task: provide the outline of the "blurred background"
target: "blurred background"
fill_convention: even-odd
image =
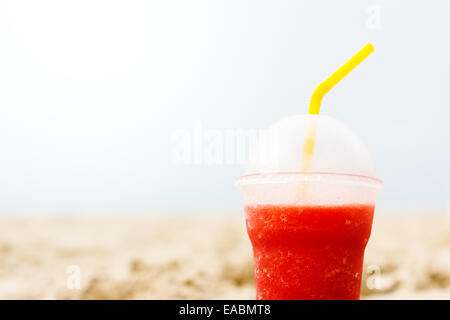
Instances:
[[[395,272],[395,277],[385,283],[386,292],[393,292],[406,283],[415,288],[450,288],[450,243],[448,221],[436,217],[450,216],[450,131],[448,123],[450,116],[450,43],[447,39],[450,28],[450,3],[444,0],[424,1],[389,0],[303,1],[286,0],[102,1],[5,1],[0,2],[0,214],[3,220],[0,253],[12,258],[11,252],[20,252],[0,268],[0,297],[36,298],[73,297],[73,293],[56,288],[66,282],[65,265],[83,265],[92,275],[84,279],[85,289],[78,297],[105,298],[156,297],[148,287],[138,287],[155,271],[142,253],[152,245],[151,257],[159,257],[166,244],[198,236],[199,220],[164,225],[172,236],[162,233],[155,224],[97,222],[93,225],[79,222],[46,222],[39,217],[67,218],[144,216],[172,218],[194,213],[210,217],[242,216],[241,194],[233,188],[235,180],[244,170],[243,161],[208,160],[206,152],[213,136],[223,136],[227,131],[261,129],[286,116],[307,112],[310,96],[317,85],[369,41],[375,46],[375,52],[324,98],[321,111],[347,123],[363,138],[372,154],[379,178],[384,181],[384,193],[379,196],[376,215],[397,216],[412,212],[432,217],[436,239],[422,234],[423,220],[397,225],[412,231],[402,239],[422,239],[420,247],[408,245],[412,252],[427,252],[430,246],[443,247],[443,251],[424,260],[408,254],[404,264],[440,259],[431,268],[413,272],[426,278],[411,282],[409,273],[387,263],[395,254],[392,247],[401,232],[393,228],[389,236],[379,236],[381,245],[368,253],[384,272]],[[241,220],[235,225],[220,224],[211,229],[222,235],[217,245],[205,250],[227,252],[225,260],[205,273],[215,269],[233,289],[207,294],[193,295],[195,285],[204,288],[217,278],[217,273],[205,280],[190,267],[183,279],[159,278],[165,284],[173,280],[173,292],[162,296],[183,298],[212,297],[252,297],[252,267],[243,225]],[[30,288],[33,269],[23,261],[44,263],[45,256],[31,251],[59,244],[54,251],[55,263],[45,262],[48,270],[60,270],[59,281],[50,275]],[[110,267],[126,260],[126,266],[107,276],[89,261],[105,259],[107,249],[116,246],[130,253],[126,258],[111,253]],[[165,270],[181,268],[176,257],[154,262]],[[135,287],[129,290],[130,280],[114,282],[123,272],[133,274]],[[180,133],[184,140],[185,160],[178,159]],[[227,247],[244,247],[240,259]],[[118,296],[110,296],[111,288],[106,283],[114,283]],[[151,238],[140,236],[153,230]],[[131,244],[143,251],[130,251]],[[197,239],[200,248],[205,239]]]

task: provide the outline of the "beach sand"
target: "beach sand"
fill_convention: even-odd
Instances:
[[[29,219],[0,219],[0,299],[254,299],[253,269],[250,245],[246,235],[243,218],[210,218],[185,216],[169,218],[117,218]],[[450,219],[437,216],[376,216],[372,236],[366,251],[363,281],[361,299],[450,299]]]

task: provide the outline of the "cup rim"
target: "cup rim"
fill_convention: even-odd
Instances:
[[[363,175],[346,173],[330,172],[299,171],[281,171],[277,172],[257,173],[245,174],[238,177],[235,185],[240,186],[252,184],[261,184],[280,183],[287,182],[287,179],[275,179],[275,177],[282,177],[291,176],[298,180],[309,181],[324,181],[320,179],[327,177],[334,177],[349,178],[347,182],[354,182],[363,184],[367,184],[377,189],[381,189],[383,184],[382,180],[374,177]]]

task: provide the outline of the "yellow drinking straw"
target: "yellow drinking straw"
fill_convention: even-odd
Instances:
[[[374,48],[372,44],[368,43],[357,53],[349,60],[324,81],[318,85],[313,94],[310,101],[309,114],[319,115],[321,102],[325,94],[339,82],[374,51]],[[317,122],[315,117],[308,120],[302,152],[301,171],[309,171],[311,167],[314,150],[315,139]]]
[[[309,111],[308,113],[312,115],[319,115],[321,102],[325,94],[348,74],[374,51],[374,48],[372,44],[368,43],[357,53],[323,82],[319,84],[313,93],[310,102]],[[308,119],[306,129],[302,152],[302,157],[300,167],[300,171],[305,172],[311,169],[314,150],[317,122],[317,117],[313,117]],[[299,183],[298,186],[300,199],[306,199],[307,187],[306,183]]]
[[[375,50],[372,44],[368,43],[357,53],[323,82],[319,84],[313,93],[310,102],[309,110],[309,114],[319,114],[321,101],[326,93],[332,88],[348,74],[365,59]]]

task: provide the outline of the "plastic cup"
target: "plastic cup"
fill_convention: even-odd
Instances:
[[[382,182],[376,178],[370,156],[361,140],[346,126],[338,121],[326,116],[314,116],[317,122],[314,158],[311,162],[311,171],[305,172],[296,169],[301,161],[302,149],[298,142],[303,140],[309,116],[296,116],[284,120],[271,127],[272,138],[262,142],[262,147],[278,146],[272,151],[279,154],[281,158],[273,157],[274,161],[268,163],[255,160],[248,165],[247,174],[238,179],[238,185],[242,188],[245,210],[247,231],[253,247],[256,294],[256,299],[359,299],[362,274],[364,251],[370,236],[376,197]]]
[[[251,175],[240,178],[244,197],[247,231],[253,247],[256,291],[256,299],[359,299],[362,273],[364,251],[370,235],[376,196],[380,182],[367,177],[333,174],[282,173],[269,175]],[[308,197],[299,202],[295,190],[299,182],[308,184]]]

